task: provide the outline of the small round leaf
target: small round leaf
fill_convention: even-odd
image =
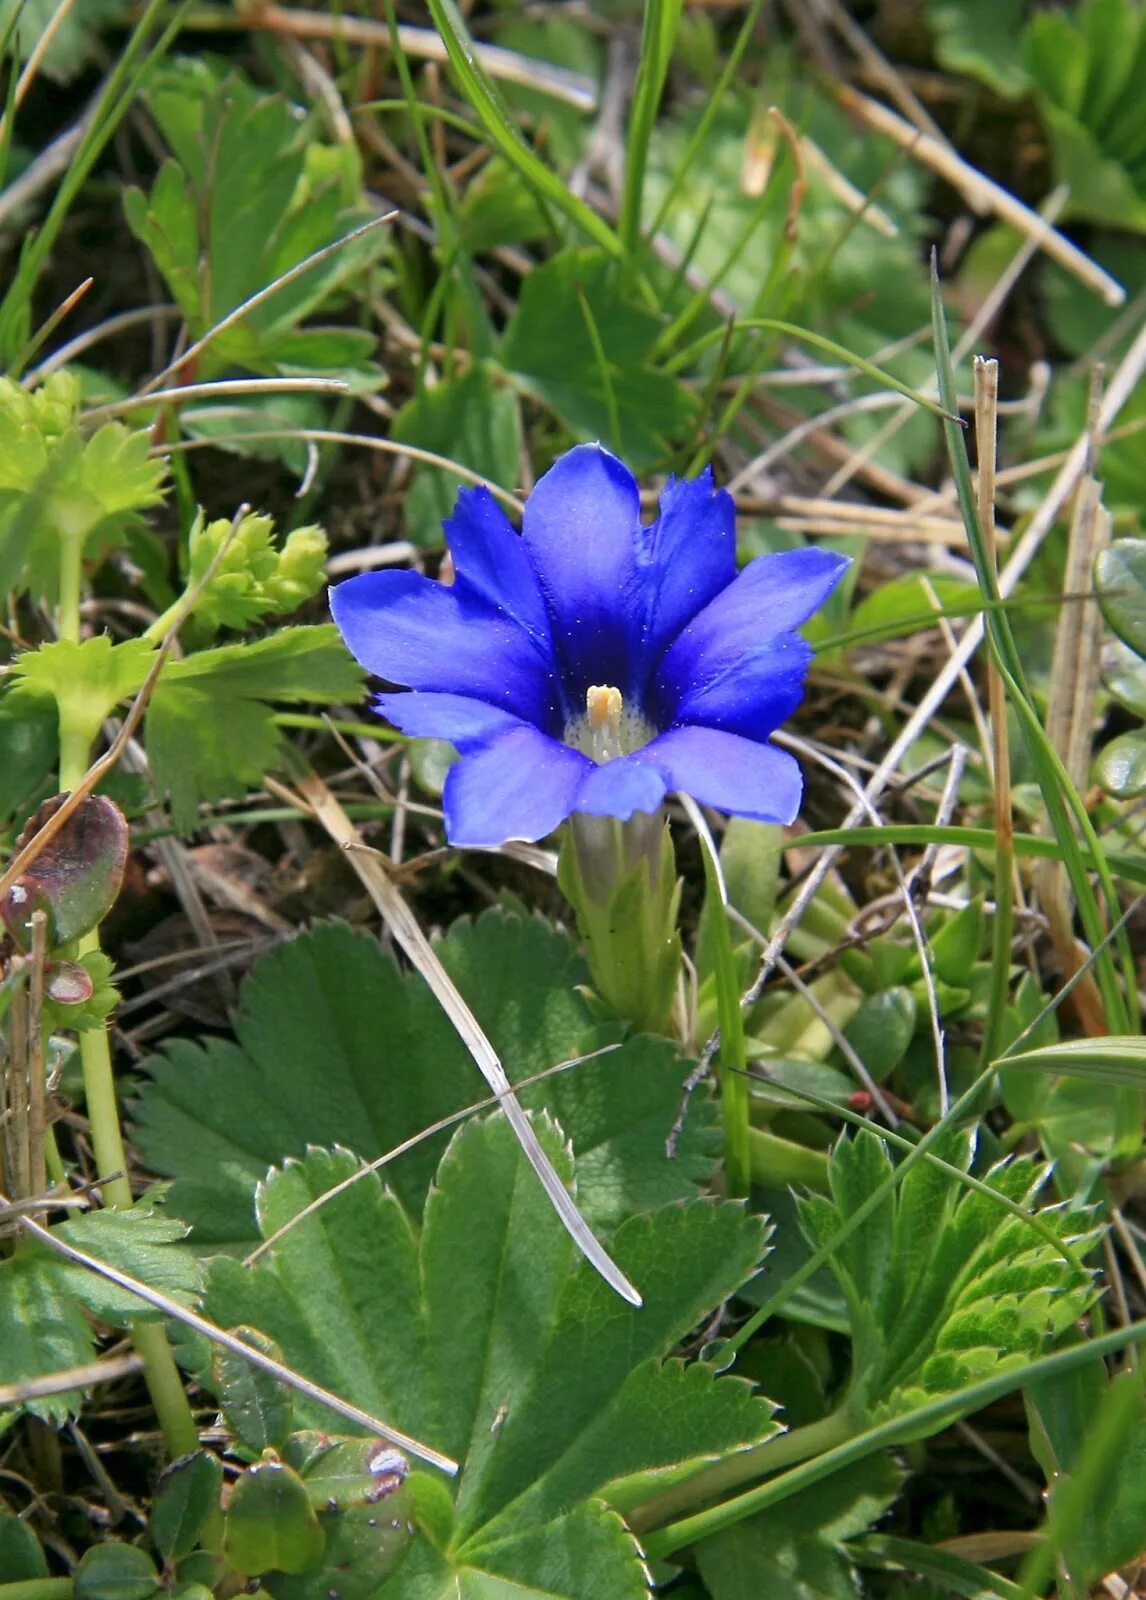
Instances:
[[[74,1589],[76,1600],[149,1600],[160,1591],[159,1576],[148,1554],[137,1547],[116,1542],[108,1542],[89,1549],[81,1560],[75,1574]]]

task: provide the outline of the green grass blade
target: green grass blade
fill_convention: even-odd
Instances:
[[[639,246],[644,182],[647,166],[649,145],[680,19],[682,0],[646,0],[640,57],[631,109],[626,152],[624,188],[619,228],[621,243],[627,257],[633,259]]]
[[[940,1591],[960,1596],[965,1600],[1026,1600],[1026,1592],[1013,1582],[987,1568],[941,1548],[889,1535],[870,1535],[859,1540],[849,1542],[847,1549],[859,1566],[910,1573],[934,1583]]]
[[[771,331],[785,335],[829,355],[837,363],[849,366],[871,378],[882,386],[893,390],[912,402],[953,425],[957,424],[957,412],[951,411],[952,399],[939,403],[894,377],[881,368],[825,336],[788,322],[771,318],[751,317],[737,320],[732,327],[732,332]],[[682,351],[676,353],[666,364],[666,370],[673,375],[693,361],[708,348],[725,337],[725,329],[721,327],[710,331]]]
[[[703,825],[696,828],[701,845],[706,884],[703,920],[712,961],[720,1035],[718,1066],[724,1134],[725,1174],[728,1195],[736,1199],[748,1196],[751,1180],[749,1117],[750,1096],[743,1014],[740,1007],[740,986],[726,909],[726,899],[721,871],[708,830]]]
[[[1112,1086],[1146,1088],[1146,1039],[1138,1034],[1090,1039],[1073,1039],[1005,1056],[994,1064],[1008,1069],[1039,1071],[1080,1078]]]
[[[927,1437],[1031,1383],[1043,1381],[1146,1342],[1146,1320],[1037,1359],[1024,1368],[1008,1370],[864,1431],[843,1443],[727,1501],[641,1538],[647,1558],[658,1559],[781,1502],[835,1473],[886,1448]]]
[[[489,140],[518,171],[542,201],[548,201],[590,239],[618,259],[625,254],[618,236],[595,211],[575,196],[526,143],[496,87],[477,60],[472,40],[453,0],[428,0],[429,8],[458,79]]]
[[[1081,800],[1043,728],[1027,685],[1020,656],[1006,612],[994,606],[985,613],[986,640],[1020,719],[1078,909],[1085,936],[1093,948],[1103,942],[1102,916],[1068,811],[1072,814],[1090,850],[1114,920],[1121,910],[1094,831]],[[956,419],[956,390],[937,271],[932,267],[932,319],[939,391],[944,408],[943,426],[958,497],[979,584],[986,598],[994,603],[1002,599],[982,532],[963,435]],[[1118,1033],[1130,1032],[1129,1017],[1110,952],[1104,951],[1094,967],[1109,1024]],[[1118,940],[1128,994],[1135,994],[1136,977],[1128,940],[1124,935]]]
[[[38,231],[28,235],[14,276],[0,304],[0,362],[13,363],[16,353],[26,345],[30,330],[31,297],[74,199],[135,97],[148,72],[160,61],[177,35],[191,0],[183,0],[161,35],[141,62],[153,26],[166,9],[166,0],[150,0],[106,81],[91,121]],[[19,377],[20,367],[9,364],[8,376]]]
[[[953,844],[976,850],[995,851],[997,840],[993,829],[923,824],[888,824],[879,827],[864,826],[816,831],[801,837],[801,846],[882,846],[893,844],[924,847],[934,844]],[[1100,857],[1105,866],[1129,883],[1146,887],[1146,860],[1125,853],[1102,851]],[[1045,836],[1019,833],[1014,836],[1016,854],[1029,857],[1062,860],[1057,840]],[[1098,871],[1098,863],[1090,852],[1084,852],[1083,861],[1088,870]]]

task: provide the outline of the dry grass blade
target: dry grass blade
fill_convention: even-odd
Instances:
[[[946,145],[912,125],[876,101],[845,86],[837,86],[836,95],[843,107],[859,116],[878,132],[882,132],[952,184],[975,212],[991,211],[1022,234],[1033,236],[1048,256],[1114,307],[1124,304],[1126,290],[1060,232],[1046,228],[1045,221],[1001,186],[990,180]]]
[[[162,1293],[105,1262],[70,1245],[46,1228],[26,1216],[20,1221],[24,1230],[50,1251],[112,1283],[201,1335],[244,1359],[310,1399],[404,1451],[452,1476],[458,1471],[458,1464],[450,1458],[383,1422],[318,1385]]]
[[[39,1377],[25,1379],[0,1386],[0,1409],[27,1405],[29,1402],[78,1389],[89,1389],[99,1384],[115,1381],[132,1375],[142,1369],[142,1361],[138,1355],[127,1354],[119,1356],[112,1356]]]
[[[376,854],[366,847],[360,834],[330,790],[316,774],[311,773],[297,783],[301,800],[332,838],[347,851],[349,860],[401,948],[425,979],[497,1098],[529,1161],[562,1222],[584,1256],[619,1295],[632,1305],[641,1305],[641,1295],[617,1267],[593,1235],[545,1153],[517,1099],[500,1060]]]

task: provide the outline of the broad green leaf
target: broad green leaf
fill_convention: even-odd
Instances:
[[[1032,1448],[1046,1476],[1052,1525],[1057,1505],[1077,1488],[1072,1480],[1085,1461],[1087,1444],[1106,1406],[1128,1404],[1137,1421],[1131,1420],[1119,1451],[1102,1462],[1096,1477],[1093,1465],[1081,1499],[1081,1520],[1068,1537],[1063,1554],[1065,1568],[1083,1593],[1105,1574],[1130,1563],[1141,1555],[1146,1527],[1146,1409],[1142,1401],[1140,1381],[1133,1371],[1111,1380],[1097,1360],[1030,1387],[1026,1394]]]
[[[337,924],[320,926],[257,961],[241,992],[235,1043],[174,1041],[152,1061],[137,1106],[136,1138],[153,1168],[176,1179],[169,1204],[195,1224],[196,1243],[233,1246],[254,1237],[253,1194],[267,1167],[316,1143],[343,1145],[368,1162],[484,1097],[485,1089],[461,1043],[420,977],[403,975],[373,939]],[[677,1113],[686,1066],[667,1043],[634,1038],[617,1049],[520,1091],[526,1107],[551,1109],[571,1140],[578,1162],[581,1207],[594,1226],[609,1228],[631,1213],[688,1196],[710,1176],[720,1143],[710,1098],[695,1097],[674,1161],[665,1158],[664,1144]],[[456,925],[437,952],[501,1056],[514,1083],[590,1048],[591,1017],[577,990],[586,974],[570,940],[540,920],[499,911]],[[412,1217],[418,1220],[447,1136],[443,1133],[416,1146],[387,1168],[388,1181]]]
[[[326,1435],[294,1436],[283,1457],[297,1469],[326,1539],[321,1560],[297,1576],[276,1574],[266,1576],[263,1586],[278,1600],[310,1600],[313,1595],[329,1595],[333,1589],[341,1600],[372,1600],[382,1582],[406,1559],[415,1532],[413,1496],[407,1478],[408,1464],[400,1454],[374,1440],[332,1440]]]
[[[902,1477],[886,1455],[842,1471],[772,1509],[759,1513],[697,1545],[697,1564],[712,1600],[759,1600],[768,1595],[783,1595],[786,1600],[857,1600],[861,1592],[844,1541],[865,1531],[885,1512],[898,1490]]]
[[[1043,1237],[982,1193],[963,1190],[952,1176],[930,1163],[919,1163],[836,1253],[831,1264],[847,1297],[853,1342],[853,1392],[869,1415],[895,1414],[1044,1352],[1051,1341],[1081,1315],[1094,1293],[1090,1274],[1075,1268]],[[823,1246],[892,1172],[888,1148],[875,1135],[863,1132],[837,1145],[830,1164],[831,1199],[813,1195],[801,1203],[801,1221],[812,1243]],[[985,1178],[989,1188],[1029,1209],[1050,1170],[1024,1158],[995,1165]],[[1090,1213],[1060,1205],[1043,1207],[1038,1215],[1066,1245],[1085,1248],[1093,1236]],[[971,1135],[950,1134],[935,1149],[948,1163],[968,1168],[974,1146]]]
[[[650,355],[662,327],[660,317],[634,302],[621,285],[619,267],[598,250],[565,250],[529,274],[523,283],[516,310],[506,330],[500,352],[501,363],[558,416],[577,437],[606,440],[636,470],[661,457],[690,425],[694,405],[684,385],[654,368]],[[607,383],[595,356],[582,303],[587,305],[607,360]],[[610,390],[620,428],[621,438],[614,441]]]
[[[1135,1035],[1122,1037],[1109,1036],[1091,1039],[1077,1039],[1050,1043],[1039,1048],[1015,1053],[1002,1058],[998,1064],[1008,1071],[1026,1071],[1073,1076],[1112,1086],[1146,1086],[1146,1039]]]
[[[18,657],[13,667],[16,674],[39,692],[52,695],[67,726],[94,739],[103,721],[119,703],[135,693],[145,680],[156,650],[145,639],[132,639],[116,646],[107,634],[99,634],[79,643],[63,640],[48,643]]]
[[[289,1363],[399,1426],[415,1428],[463,1459],[454,1532],[444,1561],[460,1583],[468,1569],[537,1584],[545,1567],[543,1548],[562,1549],[566,1523],[621,1479],[617,1492],[626,1501],[644,1481],[677,1482],[714,1457],[748,1447],[775,1432],[771,1406],[744,1382],[664,1358],[705,1313],[754,1269],[763,1245],[764,1226],[737,1206],[697,1200],[631,1219],[612,1236],[611,1251],[641,1286],[645,1305],[630,1312],[583,1268],[530,1172],[501,1116],[468,1123],[452,1140],[430,1194],[419,1239],[398,1204],[372,1174],[287,1232],[249,1269],[223,1256],[212,1263],[207,1312],[219,1321],[253,1323],[278,1340]],[[350,1156],[315,1151],[272,1175],[260,1190],[260,1225],[268,1237],[356,1164]],[[538,1129],[559,1169],[571,1177],[571,1164],[558,1131],[545,1121]],[[605,1520],[619,1572],[628,1571],[634,1553],[617,1524]],[[422,1550],[413,1567],[428,1566],[431,1586],[443,1562]],[[395,1596],[422,1593],[404,1566]],[[618,1592],[608,1585],[556,1590],[576,1596]]]
[[[1091,0],[1069,12],[1038,12],[1029,21],[1023,35],[1023,65],[1035,87],[1050,132],[1056,178],[1070,185],[1068,214],[1139,231],[1146,227],[1146,145],[1139,85],[1146,58],[1146,28],[1141,7],[1132,0]]]
[[[58,750],[58,713],[52,697],[24,687],[12,686],[0,693],[0,822],[22,822],[55,785],[51,778],[56,766]]]
[[[223,1552],[230,1567],[246,1575],[257,1575],[274,1568],[293,1575],[314,1567],[324,1552],[325,1536],[301,1478],[283,1462],[270,1456],[245,1470],[231,1488],[224,1525]]]
[[[475,364],[460,375],[446,379],[410,400],[397,412],[390,429],[390,438],[439,454],[477,472],[494,484],[511,491],[519,479],[522,445],[520,403],[515,393],[503,382],[495,383],[488,367]],[[420,465],[402,506],[408,535],[418,545],[438,545],[442,538],[442,523],[454,509],[459,489],[470,486],[446,470]]]
[[[13,1583],[21,1580],[47,1578],[49,1571],[46,1557],[34,1530],[20,1517],[0,1512],[0,1572],[6,1582]]]
[[[1030,82],[1021,62],[1020,45],[1026,0],[928,0],[926,15],[934,35],[937,60],[948,70],[977,78],[1002,95],[1022,94]]]
[[[195,1550],[207,1520],[218,1511],[223,1480],[222,1467],[218,1457],[205,1450],[199,1450],[173,1461],[160,1477],[148,1522],[149,1535],[165,1562],[175,1563]]]
[[[111,1540],[88,1549],[77,1566],[74,1579],[75,1600],[147,1600],[161,1592],[159,1575],[147,1553],[138,1547]]]
[[[1132,799],[1146,791],[1146,730],[1138,729],[1113,739],[1099,754],[1095,764],[1095,777],[1105,790],[1118,799]]]
[[[871,1075],[878,1082],[882,1082],[902,1059],[915,1033],[918,1006],[912,990],[902,986],[891,986],[865,998],[844,1028],[844,1034]]]
[[[274,705],[359,699],[363,674],[350,657],[332,624],[289,628],[252,643],[242,642],[201,651],[183,660],[167,662],[152,695],[145,726],[146,748],[158,790],[169,795],[173,819],[183,832],[196,827],[199,803],[230,795],[260,780],[279,760],[282,737],[274,721]]]
[[[1146,539],[1127,538],[1116,541],[1098,555],[1095,567],[1095,584],[1106,620],[1114,631],[1141,657],[1146,657]]]
[[[360,205],[360,174],[352,148],[323,145],[284,98],[254,89],[240,74],[202,59],[184,58],[163,65],[151,77],[144,97],[174,155],[162,168],[149,196],[131,189],[125,197],[126,218],[134,234],[147,246],[197,336],[312,253],[344,237],[369,214]],[[230,365],[260,368],[295,365],[299,351],[277,343],[277,336],[293,331],[300,320],[388,246],[380,229],[322,260],[269,297],[213,342],[203,354],[201,376]]]

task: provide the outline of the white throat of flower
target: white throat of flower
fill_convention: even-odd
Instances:
[[[590,686],[586,692],[586,712],[569,720],[564,732],[564,742],[585,754],[598,764],[629,754],[647,744],[655,737],[656,729],[636,710],[626,706],[618,688],[607,686]]]

